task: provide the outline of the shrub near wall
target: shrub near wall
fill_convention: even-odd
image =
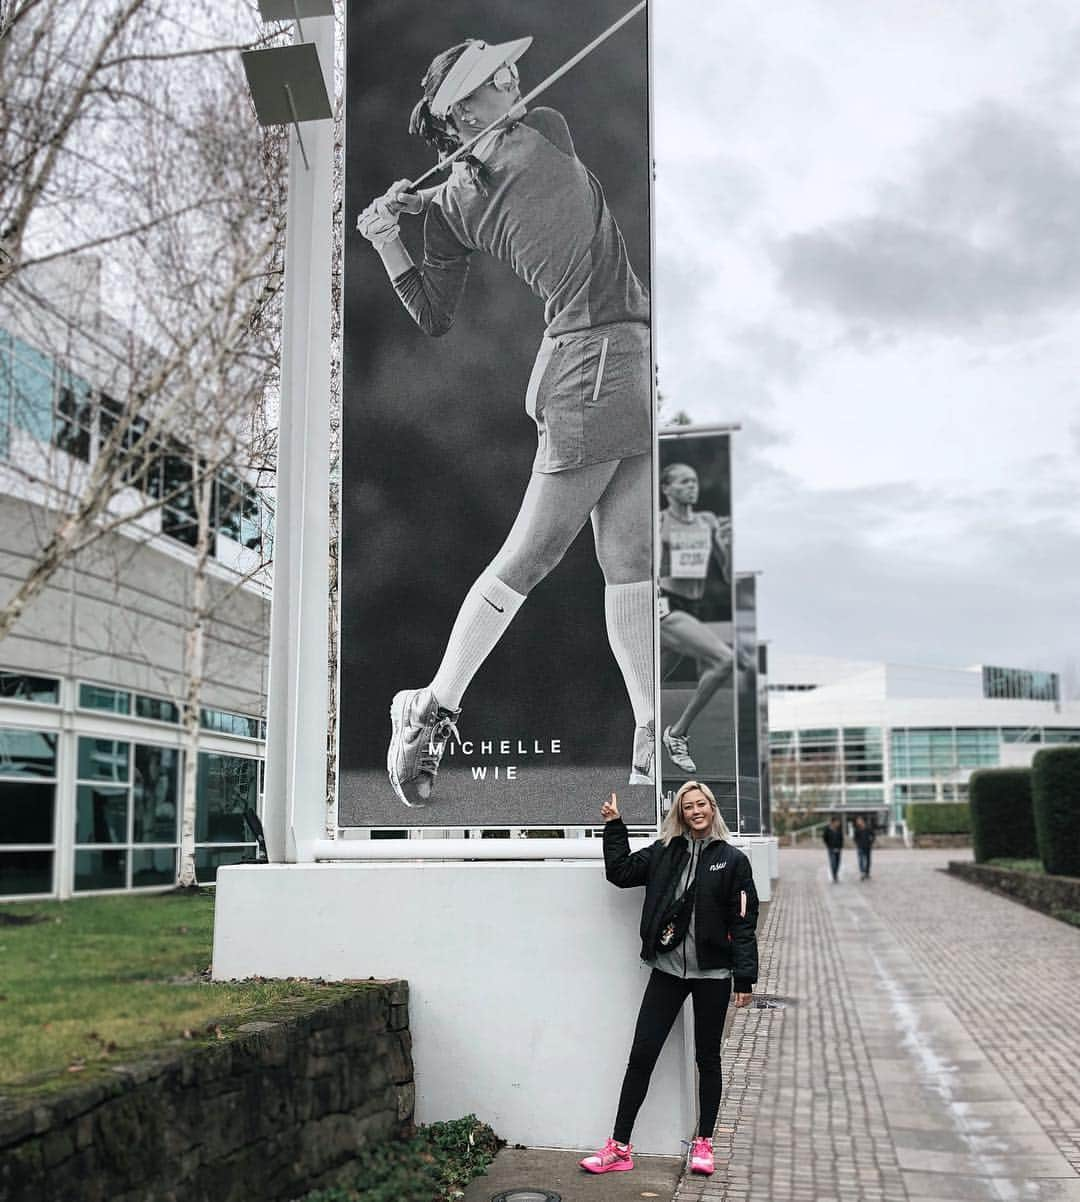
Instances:
[[[971,830],[971,816],[967,803],[930,803],[909,803],[906,808],[906,821],[909,829],[913,835],[934,834],[969,834]]]
[[[1034,757],[1032,767],[1032,792],[1034,819],[1039,855],[1049,874],[1080,877],[1080,746],[1063,746],[1040,750]]]
[[[981,769],[973,773],[969,783],[969,801],[975,861],[980,863],[997,858],[1029,859],[1038,856],[1033,816],[1031,790],[1031,770],[1027,768]]]

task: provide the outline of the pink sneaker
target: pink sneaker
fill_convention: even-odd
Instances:
[[[589,1172],[597,1174],[612,1171],[624,1171],[633,1169],[634,1165],[631,1154],[632,1150],[632,1144],[620,1145],[610,1137],[599,1151],[583,1159],[579,1163],[581,1168]]]
[[[706,1175],[711,1175],[715,1169],[712,1144],[710,1140],[704,1137],[697,1137],[693,1142],[691,1149],[690,1164],[691,1172]]]

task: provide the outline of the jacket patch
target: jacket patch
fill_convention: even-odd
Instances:
[[[745,890],[741,890],[740,893],[740,918],[746,918],[747,902],[747,894]]]
[[[727,866],[727,861],[724,861],[717,863],[710,866],[709,871],[712,872],[720,870]]]

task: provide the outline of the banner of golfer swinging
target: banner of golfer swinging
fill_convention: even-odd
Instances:
[[[570,10],[553,0],[523,7],[508,0],[465,0],[447,7],[402,0],[391,6],[347,5],[346,246],[343,377],[339,822],[347,827],[595,826],[599,801],[615,790],[627,821],[647,826],[657,818],[656,605],[651,265],[648,28],[644,5],[602,0]]]

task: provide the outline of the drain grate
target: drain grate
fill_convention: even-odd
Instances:
[[[520,1188],[500,1192],[492,1197],[491,1202],[561,1202],[561,1195],[545,1190],[526,1188]]]
[[[753,1005],[755,1009],[764,1010],[782,1010],[797,1003],[797,999],[765,995],[756,995],[754,1001]]]

